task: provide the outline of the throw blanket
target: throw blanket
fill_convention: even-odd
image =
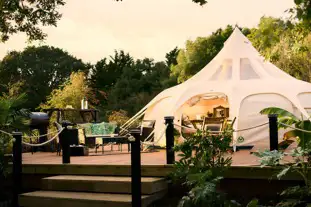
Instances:
[[[86,136],[90,135],[95,136],[93,135],[105,136],[115,134],[115,131],[117,127],[117,124],[111,123],[101,122],[103,123],[92,123],[80,124],[79,126],[85,130],[85,134]]]

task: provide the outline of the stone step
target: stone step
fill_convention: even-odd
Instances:
[[[88,192],[116,193],[131,193],[131,177],[106,176],[88,176],[66,175],[61,175],[59,176],[55,176],[42,179],[42,189],[45,190],[65,191]],[[163,178],[146,177],[142,177],[142,194],[153,194],[167,189],[167,181]]]
[[[131,207],[131,194],[118,194],[96,193],[76,192],[54,191],[36,191],[19,195],[19,202],[21,207],[56,207],[66,207],[70,206],[79,207]],[[151,195],[142,195],[142,206],[146,207],[155,201],[160,199],[164,196],[165,192],[161,192]]]

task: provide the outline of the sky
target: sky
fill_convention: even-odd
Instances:
[[[46,27],[42,30],[48,34],[47,39],[43,42],[34,44],[48,45],[61,48],[73,55],[87,62],[93,63],[105,57],[108,57],[114,53],[114,50],[123,50],[129,53],[136,58],[141,58],[148,57],[157,60],[164,60],[165,54],[173,49],[177,46],[183,48],[187,39],[193,40],[199,36],[207,36],[220,27],[224,28],[227,24],[238,25],[244,27],[254,27],[259,23],[260,17],[265,16],[282,17],[286,16],[285,10],[294,6],[293,0],[209,0],[208,4],[202,7],[194,3],[190,0],[124,0],[120,3],[113,0],[66,0],[66,5],[60,9],[63,16],[59,22],[57,27]],[[21,50],[27,46],[25,34],[18,34],[11,37],[8,42],[0,44],[0,58],[2,59],[9,50]]]

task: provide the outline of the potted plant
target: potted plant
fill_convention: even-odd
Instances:
[[[212,118],[213,117],[213,113],[209,112],[207,114],[208,118]]]

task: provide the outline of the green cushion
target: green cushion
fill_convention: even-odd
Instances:
[[[88,135],[109,135],[114,134],[115,130],[117,126],[117,124],[111,123],[101,122],[103,123],[91,124],[92,123],[84,124],[79,125],[85,129],[85,134]]]

